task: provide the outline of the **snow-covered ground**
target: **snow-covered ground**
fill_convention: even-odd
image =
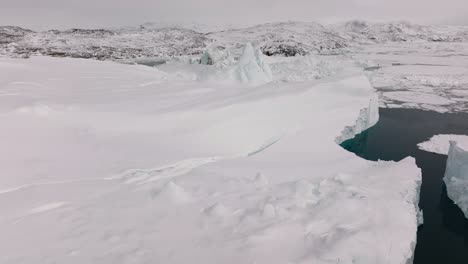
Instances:
[[[468,145],[468,135],[458,135],[448,134],[445,134],[441,135],[436,135],[431,138],[427,141],[418,144],[418,148],[422,150],[439,154],[448,155],[450,147],[450,141],[453,141],[459,143],[459,144]]]
[[[80,59],[33,57],[29,59],[0,58],[0,162],[3,175],[0,179],[0,244],[2,249],[0,263],[76,263],[310,263],[410,263],[416,242],[420,173],[411,157],[398,162],[366,161],[343,149],[337,144],[373,125],[378,120],[377,98],[366,77],[348,61],[337,61],[342,67],[332,67],[324,74],[297,75],[291,79],[275,77],[275,73],[292,74],[302,65],[314,65],[309,57],[284,59],[282,63],[266,62],[260,57],[254,59],[256,66],[243,67],[267,72],[271,68],[272,79],[257,83],[243,83],[234,77],[228,82],[204,77],[232,71],[236,65],[219,68],[213,65],[169,64],[157,68]],[[241,60],[241,65],[252,65],[252,60]]]

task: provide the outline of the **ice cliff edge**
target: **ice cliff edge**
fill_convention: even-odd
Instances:
[[[347,140],[351,139],[356,135],[373,126],[378,122],[379,118],[379,108],[378,97],[375,93],[374,95],[369,101],[368,107],[361,109],[361,110],[355,124],[351,126],[346,126],[341,133],[342,134],[335,139],[336,143],[340,144]]]
[[[446,169],[444,179],[446,185],[449,198],[453,200],[459,207],[463,211],[464,215],[468,218],[468,149],[468,144],[464,144],[458,143],[454,141],[450,141],[450,146],[448,156]]]

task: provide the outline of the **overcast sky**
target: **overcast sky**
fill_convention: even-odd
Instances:
[[[132,25],[136,25],[146,22],[185,22],[246,24],[276,21],[295,20],[329,23],[355,18],[374,20],[406,20],[423,23],[463,24],[468,26],[468,0],[297,0],[151,0],[0,0],[0,25],[16,25],[36,29],[41,29],[81,27],[102,27]]]

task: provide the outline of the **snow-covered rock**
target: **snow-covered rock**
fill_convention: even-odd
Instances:
[[[176,56],[199,55],[203,53],[209,41],[205,34],[182,28],[164,28],[152,29],[140,28],[138,29],[74,29],[62,31],[57,30],[53,30],[41,32],[29,32],[20,38],[16,38],[14,42],[9,41],[10,44],[15,44],[14,48],[7,49],[4,47],[3,51],[6,55],[11,56],[19,55],[23,56],[38,55],[45,55],[57,57],[90,58],[92,59],[122,61],[128,62],[140,58],[160,58],[164,59]],[[0,51],[2,50],[1,41],[0,42]],[[0,27],[0,40],[2,31]]]
[[[0,179],[0,244],[2,248],[0,263],[166,263],[280,264],[289,263],[317,263],[406,264],[411,260],[416,242],[420,171],[411,157],[398,162],[366,161],[340,147],[335,137],[349,138],[372,125],[376,118],[373,99],[375,94],[366,77],[356,68],[346,68],[324,80],[308,80],[270,83],[246,89],[246,85],[238,83],[227,85],[196,80],[168,78],[165,67],[180,67],[174,63],[157,68],[80,59],[33,57],[27,60],[0,58],[0,158],[3,175]],[[344,126],[352,127],[343,133]]]
[[[10,57],[26,57],[39,54],[60,57],[89,58],[101,60],[108,60],[130,62],[140,58],[152,58],[167,59],[182,56],[194,56],[198,58],[210,46],[220,46],[232,51],[235,56],[239,56],[244,43],[251,42],[269,56],[288,56],[305,55],[315,53],[342,53],[341,49],[357,45],[377,43],[381,44],[415,42],[426,43],[459,42],[468,40],[468,27],[439,27],[418,25],[406,22],[372,23],[361,21],[352,21],[341,25],[324,26],[317,23],[289,21],[285,22],[269,23],[246,27],[238,26],[212,26],[191,24],[149,23],[136,27],[129,27],[113,29],[88,29],[52,30],[41,32],[35,32],[17,27],[0,27],[0,53]]]
[[[270,56],[283,56],[288,57],[299,56],[303,56],[308,54],[307,48],[301,43],[295,41],[289,40],[279,40],[271,43],[267,43],[262,47],[262,51],[265,55]]]
[[[290,22],[267,23],[239,29],[233,29],[210,33],[207,36],[222,45],[234,50],[241,52],[242,43],[250,42],[261,49],[266,55],[294,56],[333,50],[343,48],[350,45],[345,39],[338,35],[333,31],[317,23],[311,22],[300,22],[288,21]]]
[[[23,39],[25,35],[33,33],[33,31],[19,27],[13,26],[0,26],[0,45],[5,44],[7,44],[17,42]]]
[[[448,154],[446,169],[444,179],[443,179],[447,187],[447,193],[450,199],[452,199],[454,203],[458,205],[463,212],[466,218],[468,218],[468,141],[460,142],[450,141],[450,148]]]
[[[468,40],[468,32],[467,28],[461,27],[433,26],[415,24],[407,21],[380,22],[375,23],[359,20],[354,20],[343,23],[332,25],[330,28],[334,30],[339,35],[348,40],[354,44],[384,43],[395,42],[458,42]]]

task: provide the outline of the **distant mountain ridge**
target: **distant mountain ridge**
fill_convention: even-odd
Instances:
[[[330,52],[355,45],[396,42],[459,42],[468,41],[468,27],[433,26],[419,25],[403,21],[380,23],[372,23],[364,21],[354,20],[349,22],[326,26],[312,22],[283,22],[269,23],[240,28],[232,25],[215,27],[206,25],[146,23],[138,27],[113,29],[84,29],[54,30],[39,32],[13,26],[0,26],[0,56],[27,57],[35,54],[40,55],[122,61],[151,57],[164,58],[183,56],[201,55],[206,48],[214,45],[228,48],[236,53],[247,42],[251,42],[260,48],[265,55],[272,56],[291,56]]]
[[[442,26],[432,26],[415,24],[405,21],[400,21],[381,23],[371,23],[364,21],[354,20],[345,23],[337,24],[331,26],[330,29],[336,32],[345,38],[351,41],[361,43],[378,43],[397,42],[420,41],[453,42],[468,41],[468,27]]]

